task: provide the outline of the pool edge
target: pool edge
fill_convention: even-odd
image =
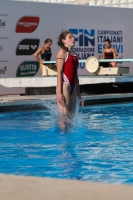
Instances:
[[[0,180],[1,186],[0,195],[2,200],[24,200],[22,199],[29,200],[29,199],[36,200],[82,200],[80,199],[88,200],[86,199],[93,200],[101,200],[105,199],[110,200],[120,200],[132,200],[133,196],[133,186],[129,185],[130,186],[124,185],[116,185],[111,184],[99,183],[80,181],[75,180],[55,179],[50,178],[30,177],[23,176],[7,175],[1,174],[0,176]]]
[[[34,95],[26,96],[14,95],[11,95],[7,96],[0,96],[0,112],[16,111],[29,110],[41,109],[45,110],[49,108],[47,108],[47,104],[49,101],[53,101],[56,102],[56,96],[54,95]],[[109,94],[91,95],[85,95],[84,93],[83,97],[85,101],[85,106],[94,105],[108,104],[117,103],[133,102],[133,93],[121,93],[119,94]]]

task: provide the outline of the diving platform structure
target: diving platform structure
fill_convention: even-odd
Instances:
[[[99,65],[99,63],[108,62],[133,62],[133,58],[121,59],[113,59],[99,60],[98,61],[96,57],[91,57],[86,60],[79,60],[79,63],[86,63],[86,68],[90,73],[91,71],[92,75],[80,76],[79,77],[79,84],[82,85],[96,84],[107,83],[126,83],[133,82],[133,75],[129,73],[129,67],[109,67],[105,68]],[[42,75],[42,77],[30,77],[10,78],[1,78],[0,80],[0,84],[5,87],[10,88],[42,88],[55,87],[57,84],[57,79],[56,74],[57,76],[56,64],[55,66],[56,61],[44,61],[44,71]]]

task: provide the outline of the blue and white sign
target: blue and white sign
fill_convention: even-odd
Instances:
[[[97,32],[97,40],[98,54],[101,55],[102,53],[102,51],[105,47],[104,41],[108,38],[110,39],[111,43],[113,48],[115,48],[118,58],[123,58],[123,44],[124,46],[123,42],[124,38],[123,40],[123,31],[122,27],[121,29],[116,28],[118,29],[113,29],[113,28],[110,30],[99,29]],[[100,56],[99,58],[101,58]]]
[[[99,59],[103,58],[102,57],[102,52],[105,47],[105,41],[108,37],[111,41],[111,44],[113,48],[115,48],[117,56],[117,58],[123,58],[124,50],[124,30],[123,26],[118,25],[114,24],[113,25],[103,24],[98,25],[96,24],[91,24],[71,23],[67,23],[67,29],[72,32],[75,38],[75,45],[74,50],[77,54],[80,60],[81,59],[86,59],[91,56],[95,56]],[[80,73],[82,69],[83,72],[85,68],[85,63],[80,63],[79,66]],[[122,63],[118,63],[118,65],[122,65]]]

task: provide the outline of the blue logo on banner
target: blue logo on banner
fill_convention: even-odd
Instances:
[[[79,42],[79,46],[83,46],[87,47],[91,45],[91,46],[95,46],[95,30],[93,29],[91,29],[89,33],[87,29],[69,29],[69,31],[73,33],[75,37],[75,41]]]

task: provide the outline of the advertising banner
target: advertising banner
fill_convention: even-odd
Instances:
[[[85,6],[65,4],[56,4],[39,2],[13,1],[1,1],[0,2],[0,73],[0,78],[5,78],[34,77],[32,76],[40,77],[41,75],[39,68],[39,64],[34,57],[35,51],[44,45],[44,39],[51,38],[53,42],[51,48],[52,52],[52,56],[51,60],[55,60],[57,52],[59,48],[57,44],[57,39],[62,30],[69,30],[74,34],[75,40],[75,45],[74,50],[80,59],[86,59],[91,56],[95,56],[99,59],[101,59],[102,51],[105,46],[105,39],[109,38],[117,53],[117,58],[132,58],[133,42],[132,43],[133,27],[131,26],[133,14],[132,9],[113,8],[101,7]],[[7,94],[19,94],[24,93],[24,88],[6,88],[0,85],[0,95]],[[85,68],[85,63],[79,63],[78,70],[79,75],[87,75],[89,74]],[[133,70],[132,63],[116,63],[120,66],[130,66],[130,74]]]
[[[74,34],[75,40],[76,41],[75,44],[74,50],[80,59],[82,60],[86,59],[91,56],[95,56],[99,59],[102,59],[102,52],[105,47],[105,41],[106,39],[110,39],[112,47],[115,48],[117,56],[117,58],[121,59],[122,58],[124,57],[124,29],[123,25],[109,24],[94,24],[74,23],[67,23],[66,27],[69,30]],[[80,63],[79,66],[79,74],[82,74],[84,75],[89,72],[87,72],[85,67],[85,63]],[[117,63],[118,66],[122,66],[124,64],[122,63]]]

